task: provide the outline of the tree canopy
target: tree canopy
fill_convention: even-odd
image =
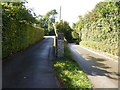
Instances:
[[[32,23],[30,24],[36,23],[36,21],[35,17],[33,17],[32,13],[31,15],[31,10],[30,9],[26,9],[25,4],[24,6],[25,2],[15,2],[13,3],[9,2],[5,2],[7,3],[2,3],[2,15],[5,21],[6,20],[7,22],[8,19],[6,18],[11,18],[13,20],[17,20],[15,21],[21,22]]]
[[[71,33],[72,31],[71,27],[70,27],[68,22],[61,20],[59,21],[61,22],[56,22],[55,25],[56,33],[64,33],[64,35],[66,39],[68,42],[72,42],[72,37]]]
[[[54,26],[52,25],[54,25],[57,13],[58,12],[54,9],[46,13],[46,15],[42,16],[44,15],[39,15],[38,18],[39,23],[38,21],[38,23],[40,26],[41,27],[45,29],[45,35],[55,35],[54,28]]]

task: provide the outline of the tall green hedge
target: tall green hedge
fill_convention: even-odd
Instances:
[[[24,23],[20,23],[15,20],[13,20],[9,18],[6,20],[8,20],[7,22],[3,22],[3,27],[2,42],[3,40],[2,45],[2,53],[3,51],[2,56],[3,58],[11,55],[12,54],[13,54],[28,47],[29,45],[33,44],[38,41],[42,39],[43,39],[44,34],[44,30],[41,28],[37,28],[33,26],[30,24]]]
[[[4,58],[8,56],[26,48],[32,44],[33,44],[38,41],[42,39],[44,35],[44,30],[41,28],[37,28],[32,25],[38,24],[37,23],[37,19],[36,21],[35,15],[34,17],[31,13],[31,10],[26,8],[24,4],[27,2],[7,2],[5,3],[0,3],[2,6],[2,21],[3,25],[2,28],[2,58]]]
[[[99,3],[98,3],[94,9],[90,12],[84,16],[80,17],[80,20],[76,23],[74,27],[76,28],[76,32],[78,32],[82,35],[80,37],[82,41],[79,43],[82,45],[93,48],[94,49],[95,49],[109,53],[114,55],[118,55],[118,45],[119,39],[118,35],[120,34],[120,15],[119,17],[120,13],[120,2],[101,2]]]

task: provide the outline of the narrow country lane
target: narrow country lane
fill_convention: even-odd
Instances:
[[[51,37],[46,37],[45,39],[33,46],[29,48],[23,52],[16,55],[3,62],[3,67],[2,65],[3,71],[3,82],[2,84],[3,88],[58,88],[58,81],[57,81],[52,68],[52,63],[51,61],[54,57],[54,52],[53,45],[54,39]]]
[[[70,44],[68,45],[72,53],[74,58],[80,66],[80,67],[84,68],[83,69],[86,73],[93,84],[94,86],[94,88],[118,88],[118,62],[116,62],[113,60],[106,59],[105,57],[98,55],[89,51],[85,49],[79,45],[76,45]]]

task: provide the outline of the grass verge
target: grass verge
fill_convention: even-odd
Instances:
[[[68,48],[66,44],[65,45],[65,52],[64,57],[60,58],[55,58],[57,59],[53,60],[53,66],[57,77],[59,81],[62,88],[85,88],[92,89],[92,85],[90,81],[87,77],[85,73],[84,72],[75,61],[75,60],[72,59],[70,50]]]

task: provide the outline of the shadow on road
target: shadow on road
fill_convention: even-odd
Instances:
[[[78,45],[73,45],[69,44],[68,46],[70,49],[72,53],[74,58],[80,66],[82,69],[83,67],[83,69],[90,78],[94,84],[96,88],[101,88],[105,87],[114,88],[118,87],[118,75],[119,77],[118,70],[118,63],[115,62],[111,60],[109,60],[103,57],[96,54],[90,52],[82,48]]]
[[[119,74],[114,71],[110,71],[107,69],[113,68],[108,66],[104,63],[106,60],[101,58],[96,58],[92,56],[88,56],[88,58],[83,58],[88,60],[85,62],[90,63],[92,63],[86,66],[87,68],[88,66],[88,70],[89,69],[87,73],[92,76],[107,76],[109,78],[113,79],[118,80],[118,77],[112,77],[112,75],[114,75],[119,76],[117,75]],[[91,70],[90,71],[90,69],[91,69]]]

